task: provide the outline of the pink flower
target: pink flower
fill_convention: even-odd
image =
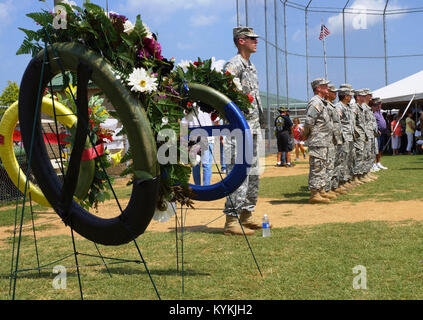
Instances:
[[[153,38],[151,38],[145,37],[143,40],[143,44],[144,48],[139,52],[139,57],[142,58],[148,58],[152,57],[157,59],[159,60],[163,60],[163,58],[161,54],[161,50],[162,50],[160,43],[158,42]]]

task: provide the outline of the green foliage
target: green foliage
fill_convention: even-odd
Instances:
[[[188,67],[186,72],[180,67],[174,68],[174,59],[167,59],[162,56],[162,48],[156,37],[138,15],[133,25],[125,16],[112,13],[106,14],[103,8],[91,3],[85,3],[83,9],[66,5],[67,17],[67,30],[52,28],[54,15],[46,11],[28,14],[41,28],[38,32],[21,28],[26,36],[17,54],[27,53],[33,55],[39,52],[46,42],[77,42],[98,53],[107,62],[112,66],[115,76],[121,80],[131,94],[140,101],[148,117],[154,137],[157,138],[162,129],[171,129],[175,133],[178,155],[186,153],[180,145],[180,120],[192,111],[192,104],[196,102],[204,112],[216,113],[213,108],[199,101],[189,101],[183,86],[187,82],[195,82],[210,86],[228,96],[242,111],[247,112],[250,104],[247,96],[238,90],[234,82],[234,77],[229,73],[223,73],[212,69],[212,59],[202,61],[199,57],[198,61]],[[162,175],[160,201],[179,201],[185,204],[185,199],[189,197],[190,191],[188,185],[191,167],[180,161],[175,164],[160,165]],[[139,75],[138,71],[143,72],[148,78],[149,87],[140,88],[135,85],[132,78]],[[120,160],[131,163],[131,152],[129,152]],[[131,165],[122,174],[134,173]],[[165,142],[157,141],[157,150]],[[92,123],[94,131],[98,127],[96,123]],[[137,79],[136,83],[145,83]],[[120,133],[125,135],[125,129]]]
[[[19,87],[16,82],[8,81],[8,86],[5,88],[0,96],[0,105],[3,106],[9,106],[13,103],[17,101],[19,96]]]
[[[95,165],[95,174],[89,190],[85,198],[80,200],[80,205],[87,209],[92,208],[97,209],[99,203],[103,202],[110,199],[110,193],[111,187],[109,183],[113,183],[113,177],[108,177],[102,168],[106,169],[110,167],[111,163],[109,160],[109,151],[106,150],[105,152],[94,159]],[[104,139],[112,140],[113,132],[107,129],[101,127],[110,116],[103,104],[105,100],[94,94],[90,99],[88,103],[90,139],[90,143],[86,144],[86,148],[91,148],[92,144],[96,145],[104,143]],[[74,114],[77,112],[77,107],[73,99],[72,95],[76,98],[77,87],[70,85],[70,88],[65,91],[65,97],[57,93],[57,98],[60,103],[69,107]],[[72,144],[72,138],[70,135],[67,140],[71,146]]]

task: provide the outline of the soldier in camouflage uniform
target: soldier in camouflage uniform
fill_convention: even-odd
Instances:
[[[370,89],[364,89],[367,93],[366,100],[366,104],[369,108],[368,115],[370,139],[371,139],[369,156],[368,157],[368,164],[369,172],[367,175],[368,179],[375,180],[379,177],[371,173],[380,170],[375,164],[376,156],[378,152],[377,138],[379,134],[379,132],[375,116],[373,110],[371,106],[372,96]]]
[[[350,180],[352,179],[352,168],[354,161],[354,147],[353,143],[354,139],[354,119],[352,110],[350,104],[353,94],[352,87],[348,84],[342,84],[338,90],[338,94],[339,102],[335,105],[340,115],[342,130],[342,136],[343,142],[340,148],[339,153],[336,158],[339,159],[339,184],[347,190],[351,188]]]
[[[365,131],[367,139],[364,150],[364,159],[365,163],[364,170],[364,175],[365,179],[370,180],[374,180],[378,178],[370,174],[371,169],[373,165],[374,159],[374,145],[375,141],[374,130],[374,115],[372,110],[369,105],[370,99],[371,101],[371,96],[370,89],[362,89],[366,95],[365,96],[362,105],[364,112],[364,116],[366,124]]]
[[[228,61],[224,66],[224,70],[233,74],[241,82],[243,93],[251,95],[254,99],[248,112],[245,116],[253,136],[253,158],[250,170],[246,179],[238,189],[228,196],[225,205],[224,212],[226,215],[226,221],[224,229],[224,234],[231,234],[242,235],[244,230],[245,234],[249,235],[254,234],[254,229],[261,229],[261,224],[253,219],[252,213],[255,209],[258,196],[259,182],[258,161],[258,142],[261,138],[260,134],[261,130],[260,124],[260,120],[262,116],[262,106],[259,94],[259,89],[257,73],[255,66],[249,59],[251,54],[256,52],[256,48],[259,36],[255,34],[253,29],[249,27],[238,27],[233,30],[234,42],[238,50],[238,54]],[[235,163],[236,147],[236,141],[234,137],[225,137],[224,144],[224,150],[226,158],[231,160],[227,167],[229,173]],[[242,222],[243,230],[238,223]]]
[[[321,193],[325,192],[324,190],[327,183],[328,149],[333,137],[333,124],[330,117],[326,99],[329,81],[319,77],[311,82],[312,89],[315,95],[310,100],[307,105],[303,136],[309,148],[309,162],[310,166],[308,186],[311,192],[310,199],[310,203],[329,203],[330,199],[322,197]]]
[[[364,172],[365,164],[365,156],[363,152],[365,145],[367,141],[366,129],[366,125],[363,104],[365,100],[366,92],[362,90],[355,90],[355,98],[356,102],[352,106],[355,121],[354,132],[354,149],[355,153],[353,169],[353,176],[354,174],[353,185],[355,186],[360,185],[366,182],[371,182],[364,177],[365,171]]]
[[[337,88],[333,85],[329,85],[328,95],[326,99],[327,101],[328,111],[332,121],[333,125],[333,133],[332,138],[329,145],[328,152],[327,183],[325,189],[326,192],[321,195],[330,199],[335,199],[338,194],[346,194],[346,190],[339,188],[339,170],[340,166],[339,157],[340,148],[342,145],[342,128],[340,120],[340,115],[334,104],[336,97]]]

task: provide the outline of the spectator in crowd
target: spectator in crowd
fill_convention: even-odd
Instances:
[[[378,98],[374,98],[376,99],[373,99],[371,105],[376,121],[379,133],[378,138],[377,136],[378,148],[378,153],[376,154],[376,158],[375,163],[378,168],[386,170],[388,168],[381,164],[381,160],[383,149],[385,145],[387,140],[385,140],[386,135],[387,131],[387,126],[386,121],[381,112],[382,101]]]
[[[306,156],[304,146],[304,141],[302,141],[302,135],[304,130],[300,123],[300,119],[297,117],[293,119],[293,121],[294,127],[293,125],[294,139],[295,149],[296,159],[294,160],[299,160],[299,151],[301,150],[304,159],[306,159]]]
[[[400,118],[399,114],[395,114],[397,115],[394,115],[393,120],[391,123],[391,129],[392,145],[393,155],[398,155],[399,149],[401,145],[402,128],[398,118]]]
[[[407,137],[407,146],[406,150],[409,155],[411,155],[414,143],[414,138],[415,128],[416,130],[415,122],[413,119],[413,112],[409,111],[407,114],[406,123],[406,130],[405,130]]]
[[[290,155],[291,149],[289,145],[291,137],[291,129],[293,124],[288,114],[287,115],[288,110],[285,108],[279,108],[278,110],[280,114],[275,120],[275,133],[277,140],[278,151],[277,158],[277,166],[283,166],[281,161],[282,153],[285,153],[286,165],[287,167],[291,167]]]
[[[422,131],[423,123],[421,123],[420,127],[416,128],[415,133],[416,145],[416,149],[417,153],[419,153],[423,151],[423,140]]]
[[[211,181],[212,171],[213,155],[214,137],[201,137],[195,144],[202,147],[200,148],[201,154],[201,159],[199,156],[198,162],[192,169],[193,178],[196,185],[210,185]],[[183,118],[181,122],[186,123],[190,130],[194,130],[197,128],[204,126],[211,126],[212,124],[210,113],[204,112],[195,104],[192,106],[197,110],[193,114]],[[203,179],[201,179],[201,168],[203,172]]]

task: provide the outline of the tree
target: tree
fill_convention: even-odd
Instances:
[[[9,106],[13,103],[18,100],[19,92],[19,88],[16,82],[8,81],[8,86],[5,88],[0,96],[0,105],[3,106]]]

